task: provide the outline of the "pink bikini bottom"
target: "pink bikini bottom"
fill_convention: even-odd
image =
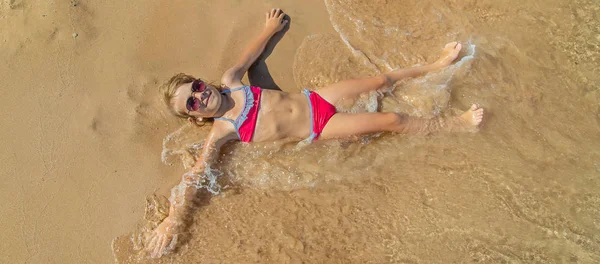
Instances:
[[[314,140],[318,138],[325,127],[327,123],[336,112],[336,108],[330,103],[324,99],[318,94],[314,92],[304,89],[303,92],[306,96],[309,104],[310,113],[310,117],[312,121],[311,126],[309,140],[310,141]]]

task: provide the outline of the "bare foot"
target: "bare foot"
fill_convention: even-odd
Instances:
[[[476,128],[482,121],[484,112],[483,108],[480,108],[477,104],[473,104],[470,109],[465,112],[461,115],[459,117],[463,124],[467,125],[467,127]]]
[[[446,44],[444,48],[440,57],[434,64],[438,65],[441,68],[446,67],[452,63],[457,57],[462,47],[462,44],[457,42],[451,42]]]

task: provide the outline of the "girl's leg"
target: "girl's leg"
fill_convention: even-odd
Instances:
[[[343,99],[355,100],[363,93],[380,90],[391,87],[395,83],[403,79],[416,77],[448,66],[455,60],[462,47],[460,43],[456,42],[447,43],[440,57],[435,63],[429,65],[395,70],[391,72],[368,78],[364,78],[347,80],[332,84],[315,91],[322,97],[330,103],[334,105]]]
[[[405,114],[389,113],[360,113],[356,114],[346,113],[336,113],[328,122],[320,135],[319,139],[345,138],[350,136],[367,134],[388,131],[406,134],[416,134],[421,133],[426,134],[439,131],[472,131],[481,123],[483,116],[483,109],[474,104],[471,108],[461,115],[457,117],[425,119],[423,118],[411,117]]]
[[[384,89],[391,86],[386,78],[383,74],[374,77],[355,79],[346,80],[335,83],[316,90],[314,91],[318,94],[325,100],[334,105],[338,104],[342,100],[346,99],[351,100],[357,99],[361,94]]]

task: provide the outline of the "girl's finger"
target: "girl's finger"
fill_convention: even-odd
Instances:
[[[171,241],[167,248],[167,250],[172,251],[175,247],[177,243],[178,237],[178,236],[176,233],[174,236],[173,234],[173,239],[171,239]]]
[[[160,246],[159,253],[161,255],[165,253],[165,249],[170,243],[172,238],[168,237],[165,237],[165,238]]]
[[[151,241],[153,237],[153,234],[149,234],[151,235],[145,236],[144,242],[146,247],[148,246]]]
[[[275,16],[276,9],[274,7],[271,11],[271,17]]]
[[[268,21],[269,17],[269,12],[265,13],[265,16]]]
[[[154,236],[156,237],[153,237],[151,241],[147,246],[147,248],[146,248],[148,252],[149,252],[151,257],[153,256],[154,251],[156,242],[158,238],[158,237]]]
[[[281,12],[278,17],[280,19],[282,19],[285,15],[285,13],[283,12]]]
[[[146,247],[146,249],[150,252],[154,249],[158,236],[154,235],[149,239],[149,242]]]
[[[156,256],[157,241],[159,240],[159,237],[157,237],[152,244],[150,248],[151,252],[150,250],[150,256],[153,258],[157,257]]]
[[[152,255],[155,259],[156,258],[161,256],[161,252],[159,251],[163,242],[165,238],[165,236],[161,236],[158,241],[158,242],[155,247]]]

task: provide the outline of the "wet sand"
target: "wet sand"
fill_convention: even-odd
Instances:
[[[221,2],[201,1],[111,2],[75,1],[51,2],[0,0],[0,72],[3,78],[1,175],[4,183],[0,186],[3,240],[0,244],[0,263],[76,263],[145,262],[172,263],[393,263],[490,262],[600,263],[600,163],[599,20],[600,6],[594,1],[469,1],[463,2],[427,1],[341,1],[337,0]],[[144,259],[132,248],[130,234],[144,225],[145,199],[153,194],[167,196],[184,171],[178,156],[163,155],[163,140],[170,134],[175,139],[164,141],[166,150],[187,149],[191,143],[200,142],[206,130],[189,127],[169,116],[157,95],[157,86],[174,73],[185,72],[216,81],[263,25],[264,10],[280,6],[292,19],[290,27],[258,72],[267,69],[272,77],[256,74],[251,81],[293,92],[341,80],[434,61],[444,43],[457,39],[474,50],[461,53],[462,62],[451,69],[401,83],[379,100],[379,110],[400,111],[426,117],[456,114],[475,101],[485,108],[488,114],[479,133],[407,136],[384,134],[354,140],[323,142],[300,148],[290,143],[229,145],[216,168],[222,172],[222,194],[206,198],[194,217],[189,239],[176,253],[157,260]],[[358,104],[339,107],[346,111],[372,111],[374,97],[367,96]]]

